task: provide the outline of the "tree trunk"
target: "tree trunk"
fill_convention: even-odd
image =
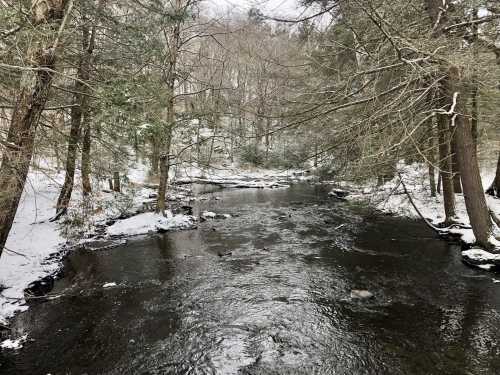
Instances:
[[[43,109],[48,99],[49,93],[53,78],[52,72],[55,68],[60,33],[68,19],[67,15],[71,12],[73,3],[71,0],[66,10],[67,1],[51,2],[34,2],[31,11],[31,25],[51,24],[54,31],[54,38],[42,37],[50,43],[44,45],[41,40],[39,44],[33,42],[26,54],[26,62],[35,59],[34,68],[40,70],[27,70],[23,72],[20,89],[16,102],[7,137],[7,144],[11,146],[4,153],[0,170],[0,256],[1,256],[16,214],[18,206],[24,187],[32,157],[37,127]]]
[[[471,130],[476,152],[477,154],[477,147],[479,135],[479,131],[478,127],[479,121],[479,92],[478,73],[477,64],[473,64],[472,67],[473,71],[472,80],[471,104],[472,108],[471,115]],[[479,39],[479,26],[477,23],[472,25],[472,31],[474,43],[472,47],[473,51],[474,60],[479,64],[479,48],[477,44]],[[479,20],[479,10],[474,8],[473,20]]]
[[[151,165],[151,172],[153,176],[157,176],[158,174],[159,167],[160,151],[160,147],[157,139],[152,139],[152,144]]]
[[[431,126],[431,135],[429,138],[428,143],[429,141],[428,162],[429,183],[430,187],[431,197],[436,197],[436,191],[435,168],[435,153],[434,149],[435,143],[434,138],[433,129]]]
[[[68,141],[65,172],[65,179],[59,195],[56,207],[56,216],[63,214],[66,211],[70,201],[74,184],[74,178],[77,154],[78,144],[80,139],[82,114],[80,105],[75,101],[76,106],[71,108],[71,128]]]
[[[475,148],[477,153],[477,147],[479,135],[478,122],[479,124],[479,88],[477,82],[473,82],[472,99],[471,128]]]
[[[58,139],[60,134],[65,127],[65,120],[64,111],[60,111],[55,115],[54,124],[52,128],[52,137],[53,141],[54,155],[56,159],[56,168],[58,173],[62,170],[62,165],[61,156],[59,150],[60,145]]]
[[[459,168],[461,173],[465,202],[469,218],[477,243],[484,248],[491,248],[490,239],[492,231],[492,223],[486,201],[481,179],[473,136],[471,123],[468,117],[464,115],[466,111],[466,99],[464,93],[462,79],[457,67],[452,66],[448,71],[447,87],[450,100],[455,94],[456,100],[456,108],[453,116],[456,129],[455,134]]]
[[[75,82],[74,95],[74,105],[71,109],[71,128],[68,143],[65,172],[65,180],[60,192],[56,207],[56,216],[66,213],[71,197],[74,185],[74,179],[78,147],[80,139],[83,113],[87,111],[86,107],[88,102],[87,96],[85,95],[86,87],[83,83],[89,81],[90,57],[89,50],[92,48],[88,26],[84,23],[82,26],[82,52],[80,58],[80,62],[77,75],[78,81]]]
[[[115,171],[113,174],[113,191],[120,193],[121,191],[120,174],[118,171]]]
[[[82,125],[83,131],[81,167],[82,189],[84,197],[90,195],[92,191],[91,180],[91,154],[92,132],[92,128],[91,124],[92,116],[88,103],[88,97],[83,95],[82,115],[83,115]],[[98,21],[94,19],[84,58],[83,81],[90,81],[90,73],[93,63],[93,55],[96,43],[96,28]],[[105,0],[99,0],[97,7],[99,13],[105,5]],[[88,88],[84,85],[82,87],[84,94],[88,92]]]
[[[487,189],[486,193],[492,196],[496,196],[495,195],[499,198],[500,198],[500,152],[499,152],[495,177],[492,183],[488,189]]]
[[[460,194],[462,193],[462,189],[461,178],[458,163],[457,147],[456,146],[455,137],[453,133],[452,138],[451,147],[452,157],[452,161],[453,181],[454,193],[456,194]]]
[[[164,214],[166,209],[166,193],[168,180],[171,146],[174,128],[176,119],[175,112],[175,85],[177,73],[177,62],[180,46],[180,34],[181,24],[184,23],[182,14],[180,14],[172,28],[168,45],[170,46],[169,54],[168,69],[166,79],[168,94],[167,109],[167,126],[166,126],[164,151],[160,157],[160,179],[158,193],[156,212]],[[182,0],[175,0],[175,12],[182,13]]]
[[[162,154],[159,159],[160,169],[160,179],[158,191],[158,197],[156,209],[156,213],[164,214],[166,210],[166,194],[168,181],[169,165],[168,158],[168,154]]]
[[[91,194],[92,190],[90,175],[91,173],[91,134],[90,117],[88,111],[83,120],[84,121],[83,132],[82,153],[81,162],[82,188],[84,196]]]
[[[450,140],[449,123],[448,125],[449,120],[448,116],[438,115],[437,121],[438,127],[439,150],[441,181],[445,212],[445,225],[454,222],[456,214],[455,211],[455,198],[454,194],[453,181]]]

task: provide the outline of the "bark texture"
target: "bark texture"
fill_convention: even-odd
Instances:
[[[451,154],[449,123],[448,116],[442,115],[438,115],[437,123],[438,125],[439,147],[439,153],[441,176],[441,186],[443,197],[445,213],[445,225],[454,222],[456,214],[455,211],[455,199],[453,181],[452,163]]]
[[[89,112],[84,116],[82,150],[81,165],[82,185],[83,195],[89,195],[92,191],[91,181],[90,177],[91,171],[91,130]]]
[[[455,128],[455,139],[457,151],[459,168],[460,169],[464,196],[466,206],[471,225],[478,244],[485,248],[491,248],[490,237],[492,233],[492,223],[488,207],[487,206],[479,169],[475,144],[473,137],[471,122],[468,117],[464,115],[466,112],[466,101],[464,85],[459,69],[453,66],[448,69],[447,86],[448,92],[451,100],[456,101],[452,122]]]
[[[436,193],[437,193],[436,189],[435,168],[435,153],[434,146],[435,148],[434,132],[431,124],[430,132],[431,130],[431,135],[428,140],[428,166],[429,182],[431,197],[436,197]]]

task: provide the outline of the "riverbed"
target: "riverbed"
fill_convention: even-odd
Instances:
[[[62,278],[55,283],[52,300],[34,301],[28,311],[17,316],[11,328],[20,335],[28,333],[28,340],[20,351],[3,350],[0,354],[0,374],[347,374],[500,374],[500,285],[491,274],[462,265],[458,245],[439,240],[423,223],[380,214],[354,204],[328,197],[328,186],[295,185],[287,189],[217,190],[210,195],[211,199],[195,204],[195,215],[206,210],[232,215],[230,219],[205,221],[195,230],[137,237],[116,248],[100,251],[78,250],[66,259]],[[359,299],[350,297],[353,290],[366,290],[373,294],[373,298]]]

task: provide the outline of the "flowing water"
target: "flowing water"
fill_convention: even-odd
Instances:
[[[52,294],[61,294],[59,299],[34,303],[28,312],[19,315],[14,322],[14,330],[28,332],[30,340],[17,352],[5,351],[0,354],[0,374],[327,374],[500,374],[500,284],[494,282],[494,275],[468,268],[461,263],[458,248],[438,239],[421,223],[375,214],[345,202],[327,199],[327,188],[297,185],[289,189],[269,190],[224,190],[215,194],[222,199],[201,202],[197,208],[232,214],[233,219],[203,222],[197,230],[138,238],[112,250],[75,252],[67,259],[63,278],[56,283]],[[375,297],[365,300],[351,299],[352,289],[369,290]],[[102,288],[108,282],[116,283],[116,287]]]

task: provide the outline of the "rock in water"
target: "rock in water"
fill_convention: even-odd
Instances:
[[[331,196],[336,197],[334,198],[344,199],[350,194],[348,191],[340,189],[334,189],[328,194]]]
[[[370,292],[366,290],[352,290],[350,294],[351,299],[369,299],[375,296]]]

